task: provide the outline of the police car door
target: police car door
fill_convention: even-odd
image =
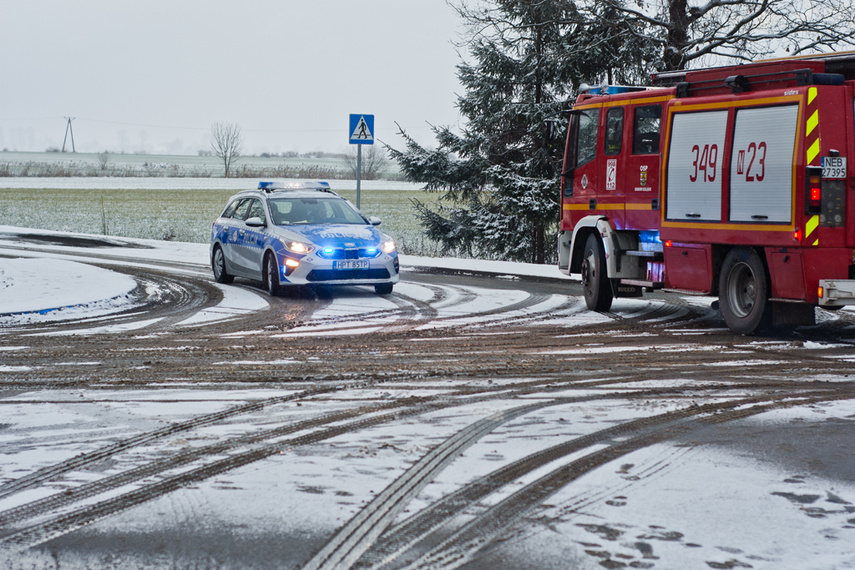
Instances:
[[[247,225],[247,220],[259,219],[264,225],[266,218],[261,200],[257,198],[248,199],[248,206],[244,213],[238,233],[238,242],[235,250],[238,264],[242,267],[245,274],[251,278],[261,279],[262,271],[262,255],[265,236],[263,232],[266,226]]]
[[[251,199],[245,198],[239,202],[232,215],[224,224],[223,230],[224,234],[222,238],[223,252],[227,262],[229,270],[237,274],[245,276],[247,269],[240,257],[240,253],[245,226],[244,221],[251,203]]]

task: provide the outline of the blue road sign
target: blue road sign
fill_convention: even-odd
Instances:
[[[374,115],[350,114],[349,129],[350,136],[349,139],[350,144],[374,144]]]

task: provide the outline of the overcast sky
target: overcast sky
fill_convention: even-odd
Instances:
[[[62,147],[67,117],[71,117],[77,152],[152,152],[190,155],[209,148],[211,125],[216,122],[236,122],[242,129],[245,153],[297,151],[348,152],[348,114],[375,114],[375,138],[401,148],[395,121],[425,145],[435,141],[427,124],[459,126],[456,98],[461,91],[455,74],[459,58],[454,44],[461,22],[444,0],[143,0],[6,0],[0,18],[0,150],[37,151]]]

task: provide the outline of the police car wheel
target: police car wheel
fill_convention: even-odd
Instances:
[[[387,295],[392,293],[393,287],[393,283],[385,283],[383,284],[378,284],[374,286],[375,292],[379,295]]]
[[[613,295],[610,282],[607,276],[605,252],[601,241],[596,234],[591,234],[586,242],[581,270],[584,296],[588,309],[596,311],[608,311],[612,305]]]
[[[272,253],[266,253],[264,268],[265,266],[264,277],[265,287],[268,293],[272,296],[276,296],[280,293],[279,270],[278,264],[275,257]]]
[[[732,331],[742,334],[752,334],[767,327],[770,322],[770,305],[768,301],[769,288],[764,265],[760,257],[754,249],[739,247],[729,251],[722,266],[719,281],[720,309],[725,322]]]
[[[225,257],[221,247],[216,246],[212,256],[212,268],[215,280],[219,283],[228,284],[234,280],[234,276],[227,273],[225,262]]]

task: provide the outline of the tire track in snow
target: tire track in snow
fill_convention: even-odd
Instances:
[[[687,431],[692,425],[707,422],[721,423],[741,419],[772,410],[811,404],[823,401],[852,399],[851,390],[834,391],[830,394],[798,397],[784,396],[769,399],[765,402],[758,398],[695,407],[659,416],[653,426],[645,426],[641,434],[619,441],[555,469],[510,495],[467,522],[429,551],[416,557],[406,557],[406,550],[461,511],[510,481],[508,470],[523,468],[524,473],[533,470],[525,463],[534,458],[533,468],[545,464],[542,452],[523,459],[465,486],[454,499],[437,507],[439,517],[431,521],[429,512],[422,521],[404,522],[398,527],[397,532],[412,524],[411,530],[419,528],[421,533],[414,541],[412,537],[389,539],[391,544],[404,545],[392,552],[384,551],[382,560],[377,561],[377,566],[402,567],[410,570],[422,568],[458,568],[469,562],[485,547],[516,521],[544,502],[547,498],[578,478],[618,458],[653,444],[670,439],[675,435]],[[405,567],[394,564],[399,557],[405,557]],[[461,501],[461,495],[472,495]],[[498,485],[491,478],[499,478]],[[616,426],[619,433],[623,426]],[[661,420],[662,428],[656,425]],[[570,441],[568,447],[575,448]]]
[[[319,442],[337,436],[406,417],[481,401],[514,398],[514,391],[499,389],[486,391],[479,399],[468,392],[455,398],[442,395],[390,402],[331,413],[188,451],[178,452],[166,459],[157,461],[1,512],[0,523],[6,527],[0,534],[0,541],[24,547],[32,546],[183,487],[274,455],[287,448]],[[32,488],[41,483],[56,479],[63,474],[176,432],[166,428],[121,441],[113,445],[43,469],[11,482],[3,487],[1,497]],[[9,526],[151,477],[185,467],[193,462],[230,452],[230,456],[172,475],[165,475],[159,482],[147,484],[92,505],[87,505],[49,520],[18,529]],[[494,427],[536,409],[571,403],[642,398],[661,395],[662,390],[599,394],[569,398],[551,399],[501,413],[489,423]],[[201,416],[175,426],[183,430],[198,427],[232,415],[260,410],[264,406],[291,400],[308,398],[305,392]],[[310,433],[271,443],[269,440],[312,429]],[[470,438],[464,443],[471,444],[477,438]],[[530,391],[528,386],[522,388],[523,393]],[[330,390],[320,390],[315,394],[322,394]],[[238,451],[248,446],[250,451]],[[341,423],[356,417],[350,423]]]

